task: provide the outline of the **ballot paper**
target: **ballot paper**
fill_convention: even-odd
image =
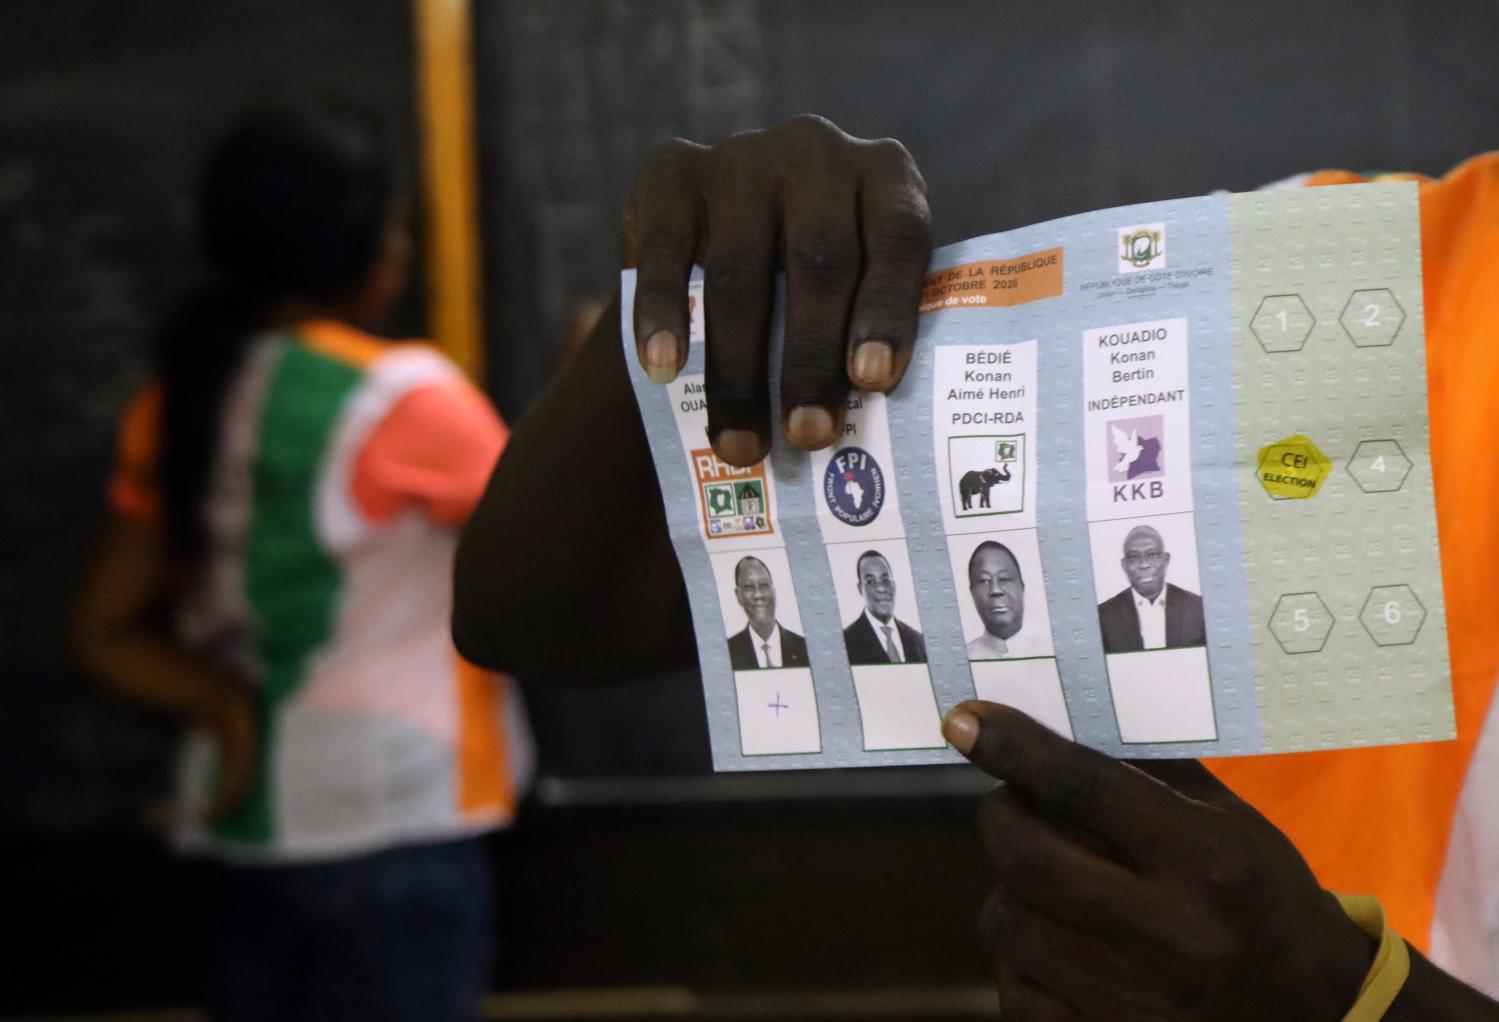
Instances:
[[[950,245],[935,252],[924,290],[914,360],[893,394],[851,394],[839,441],[814,454],[790,450],[777,433],[770,457],[749,469],[716,458],[706,437],[705,344],[712,344],[700,271],[690,282],[691,336],[685,371],[669,386],[649,382],[633,354],[633,272],[621,280],[625,352],[691,604],[716,770],[750,770],[931,764],[960,761],[939,733],[942,714],[973,697],[1016,706],[1062,734],[1117,756],[1220,756],[1449,739],[1455,734],[1429,447],[1417,188],[1407,182],[1189,198],[1093,212]],[[771,378],[780,378],[782,282],[771,343]]]

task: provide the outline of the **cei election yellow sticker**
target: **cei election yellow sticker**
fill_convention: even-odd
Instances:
[[[1278,499],[1307,499],[1316,495],[1332,468],[1331,460],[1320,451],[1310,438],[1297,434],[1263,447],[1259,452],[1258,477],[1261,484],[1272,497]]]

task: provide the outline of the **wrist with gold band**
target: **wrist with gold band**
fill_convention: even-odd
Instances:
[[[1377,940],[1379,945],[1354,1005],[1343,1017],[1342,1022],[1380,1022],[1402,988],[1410,973],[1410,956],[1405,942],[1387,923],[1382,904],[1374,897],[1332,892],[1349,918],[1373,940]]]

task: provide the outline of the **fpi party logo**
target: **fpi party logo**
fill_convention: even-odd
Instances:
[[[823,494],[830,511],[839,520],[851,526],[865,526],[875,520],[883,505],[886,492],[882,469],[869,452],[857,447],[846,447],[836,452],[830,460],[824,473]]]

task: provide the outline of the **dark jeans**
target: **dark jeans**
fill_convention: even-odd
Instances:
[[[473,1022],[487,985],[492,948],[488,859],[482,839],[470,839],[400,847],[349,859],[287,866],[243,867],[207,862],[197,864],[196,898],[200,927],[206,1009],[214,1022],[323,1022],[342,1019],[438,1022]]]

